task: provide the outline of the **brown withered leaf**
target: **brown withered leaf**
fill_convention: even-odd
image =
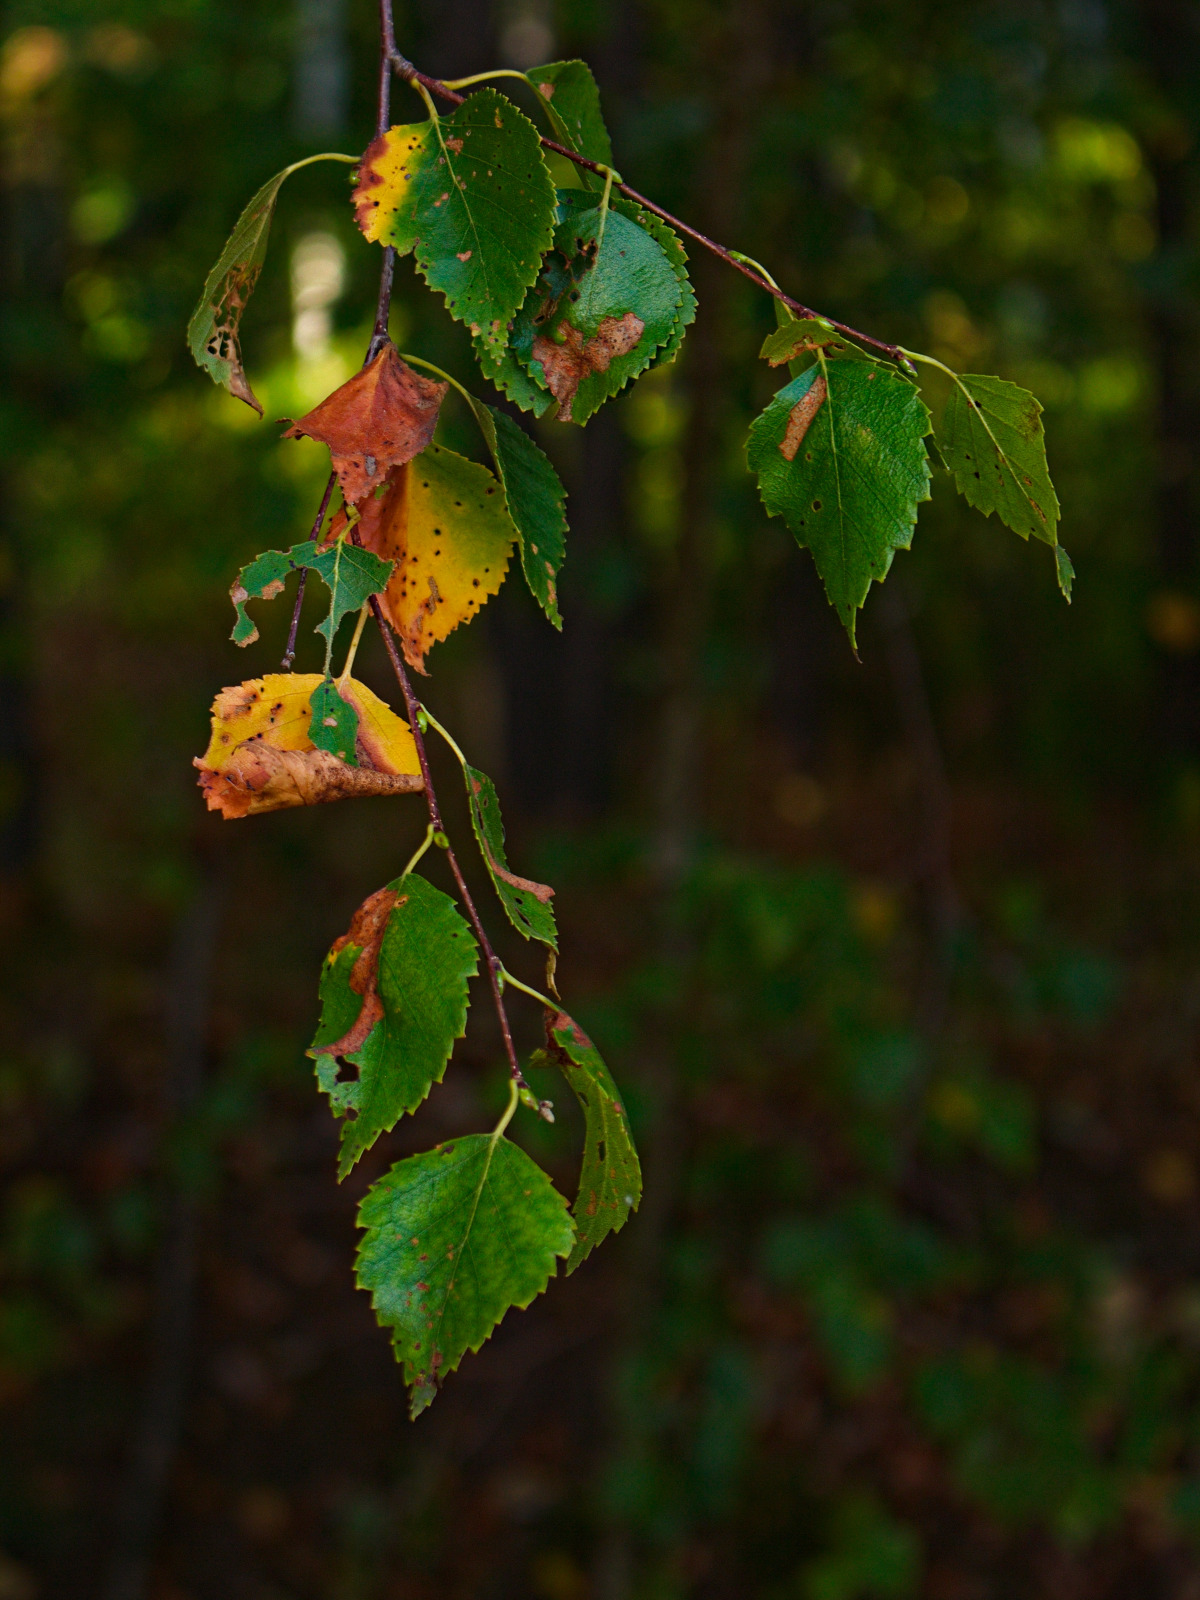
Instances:
[[[818,376],[804,395],[791,409],[784,438],[779,445],[780,452],[788,462],[793,461],[814,417],[827,397],[827,384],[824,376]]]
[[[358,713],[355,751],[357,767],[313,746],[309,733],[312,693],[323,680],[321,674],[274,674],[222,690],[213,704],[212,737],[204,757],[193,760],[208,807],[229,819],[359,795],[419,792],[423,786],[411,733],[406,723],[362,684],[350,678],[338,681],[339,694]]]
[[[427,379],[409,369],[390,341],[373,361],[285,431],[284,438],[307,436],[327,445],[347,504],[356,504],[385,479],[392,468],[407,462],[430,445],[447,384]]]
[[[362,1048],[375,1025],[384,1016],[384,1007],[377,990],[378,967],[383,937],[392,911],[397,904],[404,904],[407,898],[394,889],[384,888],[369,896],[355,912],[347,932],[334,942],[329,954],[330,963],[349,945],[358,946],[360,951],[351,970],[348,987],[363,998],[363,1005],[355,1024],[343,1037],[320,1047],[320,1053],[345,1055]]]
[[[560,324],[562,343],[540,334],[533,342],[532,357],[542,365],[547,386],[559,404],[559,420],[571,420],[571,406],[581,381],[592,373],[606,371],[613,360],[630,352],[637,344],[644,330],[645,323],[631,311],[620,317],[607,317],[602,321],[593,337],[585,342],[582,332],[565,321]]]

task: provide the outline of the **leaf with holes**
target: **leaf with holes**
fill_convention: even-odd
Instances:
[[[403,1115],[414,1110],[443,1076],[455,1042],[465,1031],[469,980],[478,970],[476,940],[450,898],[412,872],[373,895],[358,909],[348,931],[331,948],[321,975],[321,1019],[309,1054],[316,1058],[318,1085],[329,1097],[335,1115],[343,1118],[338,1175],[343,1178],[367,1149]],[[339,1060],[358,1070],[349,1080],[339,1077]]]
[[[673,336],[684,301],[682,283],[661,244],[616,207],[604,212],[592,196],[576,191],[559,191],[560,223],[555,235],[555,248],[512,328],[511,345],[519,360],[555,396],[560,420],[584,423],[604,402],[650,365],[657,351]]]
[[[942,457],[958,488],[970,504],[986,514],[996,513],[1003,522],[1025,539],[1031,535],[1055,548],[1060,507],[1048,470],[1040,403],[1031,393],[1013,383],[991,376],[956,376],[935,434]],[[1060,562],[1060,586],[1070,599],[1070,578],[1063,575]]]
[[[366,1193],[359,1210],[359,1224],[365,1229],[356,1260],[357,1285],[369,1291],[378,1321],[392,1330],[393,1345],[411,1392],[410,1413],[415,1418],[433,1401],[440,1381],[457,1368],[466,1351],[478,1351],[510,1307],[526,1308],[556,1273],[557,1259],[571,1253],[575,1236],[565,1201],[529,1155],[500,1135],[476,1134],[456,1139],[398,1163]]]
[[[359,795],[409,793],[424,788],[414,742],[408,725],[364,685],[349,677],[338,681],[336,691],[355,723],[353,742],[344,759],[312,738],[313,702],[328,685],[323,675],[279,673],[223,689],[213,702],[211,739],[204,757],[193,760],[208,807],[229,819]]]
[[[393,128],[372,143],[364,155],[354,195],[358,225],[368,239],[393,246],[403,255],[413,251],[418,269],[432,288],[442,293],[452,314],[488,342],[504,344],[504,329],[538,275],[541,258],[553,240],[554,191],[535,127],[510,101],[489,87],[470,96],[451,116]]]
[[[314,629],[327,640],[327,656],[342,620],[349,612],[359,610],[371,595],[384,592],[392,569],[391,560],[384,560],[370,550],[351,545],[345,539],[346,519],[342,513],[331,526],[334,541],[321,548],[311,539],[288,551],[266,551],[241,570],[230,592],[237,616],[231,638],[242,647],[257,641],[258,630],[244,609],[249,598],[272,598],[282,592],[287,575],[302,568],[317,572],[331,592],[330,612]]]
[[[468,765],[463,765],[473,828],[484,860],[499,898],[512,925],[526,938],[533,938],[557,951],[557,940],[555,919],[551,901],[554,891],[550,886],[515,875],[509,869],[506,858],[504,827],[495,786],[485,774]]]
[[[574,1271],[606,1236],[624,1226],[631,1210],[637,1210],[643,1192],[640,1162],[629,1130],[627,1116],[611,1074],[591,1040],[566,1013],[546,1014],[547,1052],[566,1077],[585,1114],[585,1145],[577,1198],[572,1210],[578,1237],[567,1263],[567,1273]]]
[[[611,143],[602,113],[599,90],[591,70],[585,62],[577,59],[546,64],[529,70],[526,76],[543,99],[558,142],[594,162],[611,168],[613,156]],[[576,170],[586,189],[603,190],[604,178],[581,168]]]
[[[353,163],[356,158],[329,152],[292,164],[269,180],[246,205],[205,283],[201,298],[188,324],[187,339],[194,360],[217,383],[262,415],[264,410],[250,388],[240,354],[239,333],[242,315],[259,277],[266,254],[269,231],[280,188],[289,174],[315,161],[330,160]]]
[[[929,498],[930,469],[924,439],[929,430],[929,415],[914,386],[885,367],[854,361],[828,362],[819,351],[817,363],[782,389],[751,426],[746,455],[768,514],[782,516],[800,545],[811,550],[829,598],[855,646],[855,621],[872,581],[882,582],[896,550],[910,546],[919,503]]]
[[[556,579],[565,555],[565,492],[556,471],[544,453],[510,417],[469,396],[473,412],[491,452],[520,545],[522,568],[530,590],[553,624],[561,630],[562,623],[557,604]]]
[[[459,624],[470,619],[503,582],[516,533],[500,483],[487,469],[439,446],[434,446],[392,474],[385,495],[365,501],[357,531],[364,547],[394,563],[394,572],[382,597],[383,610],[400,639],[406,659],[416,670],[424,672],[424,656],[434,643],[446,638]]]
[[[448,384],[433,381],[411,371],[390,342],[363,368],[285,432],[283,438],[308,437],[327,445],[346,503],[357,504],[397,466],[410,460],[430,445]]]

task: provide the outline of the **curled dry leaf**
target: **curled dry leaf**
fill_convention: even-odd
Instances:
[[[787,461],[793,461],[814,417],[827,396],[827,384],[824,376],[818,376],[806,393],[793,407],[789,414],[785,435],[779,446],[780,452]]]
[[[307,436],[327,445],[346,501],[356,505],[394,469],[423,451],[431,442],[447,383],[429,380],[411,371],[390,342],[373,361],[287,430],[285,438]]]
[[[358,766],[350,766],[329,752],[315,748],[309,732],[312,694],[324,680],[320,674],[274,674],[221,690],[213,704],[211,741],[204,757],[194,759],[209,810],[218,810],[228,819],[358,795],[415,792],[423,788],[414,742],[408,726],[364,685],[350,678],[338,683],[338,690],[359,717],[355,747]]]
[[[347,933],[336,940],[328,955],[332,963],[344,948],[353,945],[359,950],[349,976],[349,988],[364,999],[356,1022],[341,1038],[320,1047],[321,1053],[344,1055],[361,1049],[375,1025],[384,1015],[384,1006],[377,989],[379,961],[383,938],[392,911],[398,903],[403,904],[408,899],[393,888],[384,888],[369,896],[355,912]]]
[[[645,323],[633,313],[629,312],[622,316],[605,318],[591,339],[586,340],[578,329],[565,322],[561,325],[562,343],[541,334],[533,341],[532,358],[541,363],[547,386],[559,404],[559,420],[571,420],[571,406],[581,382],[591,374],[606,372],[614,359],[626,355],[634,349],[643,334]]]
[[[433,446],[414,461],[393,471],[384,495],[364,502],[357,530],[362,547],[396,564],[381,599],[384,613],[399,638],[408,664],[423,674],[425,654],[433,644],[446,638],[459,624],[470,619],[503,582],[516,534],[501,485],[489,470],[439,446]],[[331,532],[336,533],[341,525],[335,520]]]

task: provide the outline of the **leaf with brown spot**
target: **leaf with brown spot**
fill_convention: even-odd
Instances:
[[[412,462],[395,470],[382,497],[364,502],[357,531],[363,547],[396,564],[382,597],[383,611],[400,639],[408,663],[424,673],[424,657],[434,643],[446,638],[460,623],[468,621],[503,583],[516,534],[501,485],[489,470],[437,445]]]
[[[451,899],[417,874],[406,874],[367,899],[355,914],[348,932],[333,944],[321,973],[321,1019],[309,1054],[315,1058],[319,1087],[329,1096],[334,1115],[344,1119],[338,1174],[342,1178],[377,1137],[418,1106],[444,1074],[456,1040],[465,1032],[469,981],[477,970],[477,942]],[[338,1059],[358,1071],[343,1078]]]
[[[421,123],[393,127],[367,147],[354,194],[357,224],[368,239],[394,247],[401,256],[413,251],[417,267],[431,288],[444,295],[449,313],[467,326],[478,325],[483,340],[503,343],[503,330],[536,278],[553,233],[555,192],[534,125],[506,98],[490,87],[472,93],[453,113]]]
[[[351,678],[339,681],[337,689],[359,718],[356,745],[357,766],[348,765],[329,752],[315,748],[310,733],[312,694],[325,680],[320,674],[274,674],[222,690],[213,703],[212,736],[205,756],[194,760],[209,810],[218,810],[228,819],[366,794],[411,793],[424,788],[410,728],[364,685]]]
[[[448,384],[427,379],[410,370],[390,341],[375,359],[286,431],[283,438],[307,436],[327,445],[346,501],[355,506],[395,468],[412,459],[430,444]]]
[[[872,362],[876,359],[846,339],[831,324],[820,318],[807,319],[793,318],[789,316],[765,339],[760,351],[760,357],[775,367],[801,360],[814,358],[818,350],[822,350],[827,358],[855,359]]]
[[[347,1055],[361,1048],[374,1026],[384,1016],[384,1007],[377,990],[378,964],[383,937],[390,914],[400,899],[399,890],[387,888],[374,892],[355,912],[349,930],[336,941],[330,950],[328,960],[332,963],[349,945],[355,949],[347,980],[349,990],[363,1000],[356,1022],[340,1037],[319,1047],[322,1054]]]
[[[280,188],[290,173],[319,160],[332,160],[355,164],[356,157],[326,152],[292,164],[269,180],[252,198],[239,217],[221,253],[206,280],[201,298],[188,324],[187,340],[195,362],[217,382],[262,415],[263,409],[249,385],[242,362],[239,334],[242,315],[259,277],[266,254],[269,231]]]
[[[595,195],[560,190],[555,245],[537,282],[514,320],[510,342],[515,358],[559,401],[559,419],[584,423],[598,407],[651,364],[658,350],[675,338],[685,306],[684,277],[655,237],[620,209],[598,206]]]
[[[644,331],[645,323],[631,311],[619,318],[609,317],[601,322],[594,336],[585,342],[582,332],[568,324],[561,327],[562,343],[538,335],[532,346],[532,359],[541,363],[546,384],[559,404],[558,420],[571,421],[572,403],[582,381],[593,374],[607,372],[614,359],[629,354],[636,346]]]
[[[577,1197],[571,1211],[579,1236],[566,1265],[570,1274],[608,1234],[623,1227],[631,1211],[638,1208],[643,1190],[639,1158],[629,1130],[626,1112],[611,1074],[592,1041],[568,1014],[561,1012],[545,1014],[547,1054],[565,1075],[585,1114],[585,1145]]]
[[[780,452],[787,461],[793,461],[813,419],[827,395],[827,385],[824,376],[818,376],[811,386],[790,411],[785,435],[779,446]]]

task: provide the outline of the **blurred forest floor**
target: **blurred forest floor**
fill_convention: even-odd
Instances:
[[[776,384],[755,359],[772,307],[724,267],[693,261],[702,312],[677,363],[605,409],[588,430],[539,428],[572,494],[559,638],[513,585],[433,656],[429,703],[502,790],[515,867],[557,885],[565,989],[626,1090],[647,1173],[645,1205],[618,1240],[500,1330],[415,1426],[385,1338],[352,1283],[355,1200],[384,1164],[486,1120],[502,1090],[496,1041],[479,1018],[442,1087],[338,1188],[334,1127],[305,1060],[323,952],[422,834],[419,806],[380,800],[229,825],[205,813],[192,778],[214,692],[279,660],[285,616],[244,656],[228,643],[228,585],[245,559],[302,536],[321,492],[324,452],[277,429],[354,370],[369,332],[378,256],[354,232],[341,169],[305,169],[286,190],[243,342],[268,423],[213,388],[189,361],[182,331],[207,270],[246,198],[279,167],[317,149],[359,150],[371,135],[376,15],[369,0],[11,0],[0,9],[3,184],[0,439],[0,1256],[0,1600],[867,1600],[1200,1600],[1200,590],[1198,582],[1200,21],[1186,0],[743,0],[431,0],[397,8],[400,48],[433,73],[584,54],[600,79],[623,175],[824,310],[969,370],[1000,371],[1039,393],[1077,586],[1068,611],[1048,556],[956,503],[944,474],[890,580],[868,600],[855,663],[804,556],[761,511],[741,459],[746,428]],[[395,342],[472,380],[464,337],[400,263]],[[550,1081],[560,1121],[523,1134],[569,1192],[580,1129]],[[364,646],[361,676],[386,693],[384,661]],[[464,420],[447,412],[446,442],[473,451]]]

